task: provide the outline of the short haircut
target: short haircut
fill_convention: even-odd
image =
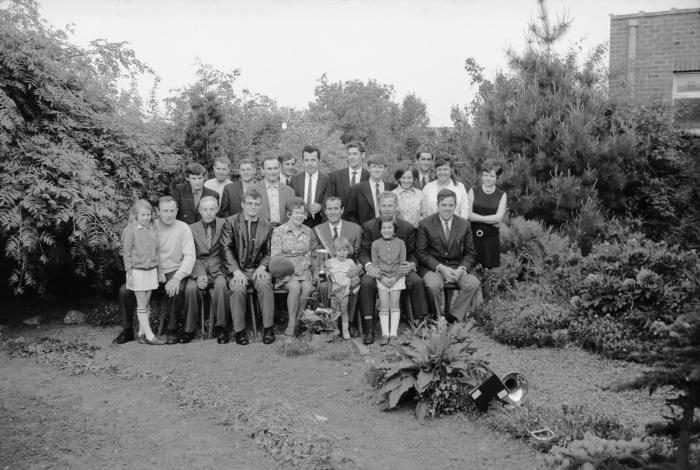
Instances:
[[[449,189],[443,189],[438,192],[437,197],[438,205],[443,200],[450,197],[454,198],[455,204],[457,200],[457,196],[455,192]]]
[[[285,210],[287,214],[292,214],[294,209],[303,208],[306,212],[308,209],[306,203],[302,198],[298,197],[294,197],[286,202]]]
[[[415,159],[417,160],[419,159],[421,154],[423,153],[427,153],[431,155],[431,159],[433,156],[432,152],[425,148],[421,148],[416,152]]]
[[[205,196],[200,199],[199,204],[201,207],[202,203],[209,202],[214,202],[218,208],[219,203],[217,198],[213,196]]]
[[[265,162],[269,161],[273,161],[279,163],[278,157],[272,155],[268,155],[264,157],[261,162],[261,167],[264,168],[264,166]]]
[[[278,156],[278,160],[281,164],[285,162],[296,158],[296,157],[293,153],[289,152],[284,152]]]
[[[434,168],[437,168],[443,166],[448,166],[453,169],[453,163],[452,159],[448,156],[444,155],[440,155],[436,160],[434,164]]]
[[[406,172],[410,171],[415,181],[419,178],[419,174],[417,169],[413,167],[410,168],[406,166],[401,166],[395,170],[394,174],[394,178],[398,184],[400,179]]]
[[[214,163],[214,164],[219,163],[225,165],[229,167],[231,166],[231,163],[228,157],[224,156],[222,156],[215,158]]]
[[[203,176],[206,174],[206,170],[202,164],[195,162],[191,162],[193,163],[189,163],[186,167],[186,175],[191,176],[189,175],[194,175]]]
[[[253,200],[258,200],[262,201],[263,197],[261,193],[255,189],[252,188],[247,190],[246,191],[243,197],[243,202],[249,197],[255,199]]]
[[[336,251],[336,253],[338,249],[345,248],[348,250],[348,255],[352,255],[354,251],[352,245],[349,240],[345,237],[340,237],[336,238],[333,242],[334,247]]]
[[[342,198],[335,196],[330,196],[326,198],[324,202],[324,208],[328,207],[327,206],[327,203],[330,202],[339,201],[341,209],[344,207]]]
[[[381,220],[380,227],[381,228],[385,223],[389,223],[392,224],[394,231],[394,233],[395,235],[398,229],[398,226],[395,220],[393,219],[390,220]]]
[[[352,148],[356,148],[362,154],[366,153],[366,148],[364,143],[363,142],[354,140],[346,144],[346,151],[347,151]]]
[[[379,195],[378,202],[381,206],[381,200],[389,198],[393,200],[395,204],[398,204],[398,196],[395,192],[391,191],[384,191]]]
[[[168,195],[164,196],[163,196],[158,199],[158,207],[162,206],[163,204],[170,203],[174,203],[177,209],[178,205],[177,202],[172,196]]]
[[[488,159],[481,163],[481,172],[488,172],[495,171],[496,176],[498,177],[502,174],[503,170],[503,164],[495,159]]]
[[[254,159],[247,157],[240,159],[238,163],[239,165],[239,167],[245,164],[249,164],[255,167],[255,163]]]
[[[320,162],[321,156],[321,151],[318,147],[311,145],[305,145],[303,148],[301,154],[303,158],[303,153],[312,153],[316,152],[317,156]]]

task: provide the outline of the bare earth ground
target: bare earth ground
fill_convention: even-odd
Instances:
[[[540,460],[530,444],[511,438],[461,414],[439,418],[421,426],[409,406],[385,413],[362,375],[380,352],[373,344],[370,357],[358,356],[343,342],[326,345],[312,355],[289,358],[279,354],[275,348],[255,341],[248,346],[219,345],[213,340],[199,340],[187,345],[152,347],[132,342],[119,346],[110,344],[120,329],[62,325],[55,323],[33,328],[14,328],[0,332],[0,469],[31,468],[235,468],[248,469],[277,468],[458,469],[505,468],[530,469],[543,468]],[[633,364],[605,360],[576,349],[510,349],[476,333],[477,347],[499,374],[518,369],[531,379],[530,402],[555,406],[584,404],[620,420],[624,425],[640,427],[663,412],[662,398],[641,392],[613,392],[604,389],[611,382],[635,376],[641,369]]]

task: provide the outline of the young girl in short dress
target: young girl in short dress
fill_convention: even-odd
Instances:
[[[349,277],[348,272],[356,266],[354,261],[350,258],[353,253],[352,245],[346,237],[339,237],[333,241],[334,245],[335,257],[328,259],[325,266],[330,280],[332,282],[331,293],[335,298],[341,310],[341,315],[342,337],[347,340],[351,337],[349,331],[348,299],[351,291],[356,294],[359,289],[359,276]]]
[[[144,344],[159,345],[164,343],[157,339],[151,329],[149,324],[151,291],[158,288],[159,276],[159,262],[158,239],[153,220],[153,208],[148,201],[141,199],[132,206],[128,222],[122,233],[123,259],[126,272],[126,288],[134,292],[137,303],[137,316],[139,324],[138,338],[140,343]]]
[[[400,313],[399,305],[401,290],[405,290],[405,277],[398,274],[400,266],[406,262],[406,248],[403,241],[395,237],[396,225],[393,221],[382,221],[381,228],[381,238],[373,242],[371,248],[372,264],[378,268],[381,274],[381,278],[377,280],[377,284],[380,303],[379,315],[382,334],[381,346],[389,344],[396,345]]]

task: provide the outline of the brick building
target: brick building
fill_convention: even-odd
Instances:
[[[642,101],[659,100],[673,104],[676,112],[677,119],[690,129],[700,130],[700,8],[695,9],[672,9],[667,11],[618,15],[610,15],[610,89],[612,93],[624,93]]]

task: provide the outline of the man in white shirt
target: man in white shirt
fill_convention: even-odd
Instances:
[[[433,167],[434,158],[431,152],[430,152],[425,149],[420,149],[416,154],[415,159],[416,167],[418,171],[418,176],[414,181],[414,187],[422,190],[426,184],[436,179]]]
[[[280,165],[280,174],[279,178],[280,182],[288,186],[291,186],[292,179],[294,175],[295,171],[296,163],[296,156],[290,152],[285,152],[278,157]]]
[[[366,181],[357,184],[351,187],[347,202],[346,220],[356,223],[362,226],[365,222],[379,217],[379,196],[385,191],[392,191],[396,186],[395,184],[383,181],[382,178],[388,167],[388,160],[382,155],[377,154],[372,156],[368,159],[368,163],[370,178]]]
[[[225,156],[223,157],[217,157],[214,161],[213,169],[215,177],[206,181],[203,186],[216,191],[219,195],[219,203],[223,193],[224,187],[232,182],[229,177],[230,176],[231,166],[230,160]]]
[[[295,196],[294,191],[291,187],[281,184],[279,180],[280,166],[278,157],[272,156],[266,156],[262,162],[262,167],[264,179],[253,186],[263,197],[263,202],[259,217],[269,221],[273,226],[277,226],[286,222],[288,218],[285,208],[288,201],[292,200]]]
[[[304,172],[296,175],[292,178],[291,185],[295,192],[296,196],[302,198],[307,204],[308,212],[304,224],[312,228],[321,223],[325,220],[325,216],[321,210],[328,191],[328,177],[320,174],[318,170],[320,161],[321,150],[314,146],[307,145],[302,149],[302,153]]]
[[[336,196],[343,200],[344,205],[347,205],[350,188],[354,185],[369,179],[370,175],[368,170],[363,166],[365,155],[365,147],[363,143],[358,141],[352,141],[346,145],[348,166],[347,168],[343,168],[330,173],[329,178],[329,189],[328,196]]]

